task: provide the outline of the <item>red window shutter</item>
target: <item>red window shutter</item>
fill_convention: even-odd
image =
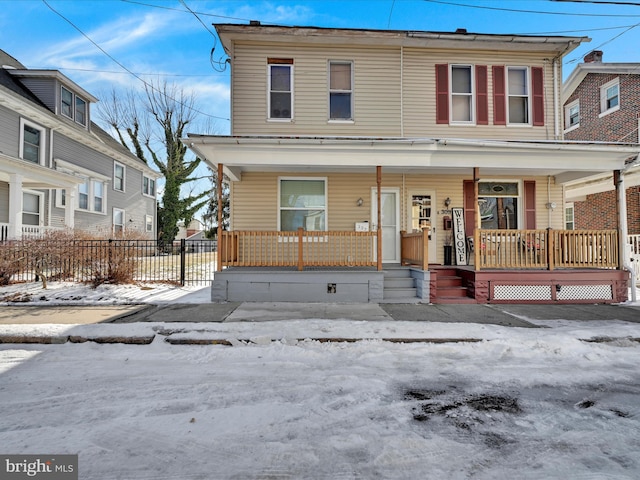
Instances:
[[[449,94],[448,90],[449,84],[448,76],[449,68],[448,64],[436,64],[436,124],[449,124]]]
[[[463,194],[464,202],[463,202],[465,226],[465,232],[467,236],[473,236],[474,232],[476,211],[474,193],[474,180],[463,180]]]
[[[524,186],[524,202],[525,224],[525,229],[536,229],[536,185],[535,181],[525,181],[523,182]]]
[[[532,104],[533,110],[533,126],[544,126],[544,88],[543,69],[540,67],[532,67],[531,71],[532,73],[532,92],[533,100]]]
[[[475,69],[476,87],[476,112],[477,118],[476,123],[479,125],[488,125],[488,79],[487,81],[488,70],[487,66],[481,65],[476,65]]]
[[[493,80],[493,91],[494,113],[494,125],[506,125],[506,100],[505,77],[505,66],[492,66]]]

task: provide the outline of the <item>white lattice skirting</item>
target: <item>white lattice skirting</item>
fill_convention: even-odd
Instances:
[[[609,300],[613,299],[612,285],[560,285],[559,287],[555,285],[494,285],[492,299],[497,300],[548,301],[553,300],[552,294],[552,290],[556,289],[555,298],[557,301],[578,300]]]
[[[551,285],[495,285],[492,299],[499,300],[552,300],[551,293]]]

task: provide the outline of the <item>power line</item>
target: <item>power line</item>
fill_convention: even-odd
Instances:
[[[106,51],[72,22],[52,7],[46,0],[41,0],[49,9],[68,23],[83,36],[97,48],[106,56],[123,69],[144,84],[148,88],[152,89],[158,93],[163,94],[163,92],[159,90],[154,86],[135,73],[130,70]],[[200,114],[213,118],[223,120],[230,121],[230,119],[209,114],[190,107],[179,100],[168,97],[173,101]]]
[[[535,10],[513,9],[498,7],[494,7],[475,5],[464,4],[440,0],[424,0],[422,1],[433,3],[462,7],[498,11],[503,11],[517,13],[522,13],[537,14],[550,15],[573,16],[600,17],[640,17],[640,15],[616,14],[601,14],[579,13],[561,12],[539,11]]]
[[[554,2],[578,3],[582,4],[586,3],[600,5],[612,5],[635,6],[640,6],[640,2],[625,1],[595,0],[548,0]]]

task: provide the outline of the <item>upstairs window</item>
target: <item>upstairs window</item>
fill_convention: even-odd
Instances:
[[[120,235],[124,233],[125,225],[125,211],[117,208],[113,208],[113,233],[117,235],[120,234]]]
[[[329,120],[353,120],[353,64],[350,62],[335,62],[331,61],[329,65]]]
[[[113,189],[118,191],[125,192],[125,166],[114,161]]]
[[[529,124],[529,110],[530,106],[529,91],[528,69],[525,67],[507,67],[508,124]]]
[[[87,107],[87,102],[82,98],[76,95],[71,91],[63,86],[61,88],[61,114],[86,127],[88,114]]]
[[[467,65],[451,65],[451,123],[473,123],[474,119],[473,108],[473,98],[474,96],[472,67]]]
[[[601,109],[600,117],[616,111],[620,109],[619,84],[619,78],[616,78],[600,87]]]
[[[268,118],[272,120],[285,120],[290,121],[293,117],[293,59],[268,59]]]
[[[580,126],[580,107],[579,100],[575,101],[570,103],[565,106],[565,132],[572,130]]]
[[[145,176],[143,176],[143,194],[149,196],[156,198],[155,197],[155,180],[149,177]]]
[[[42,165],[44,164],[44,148],[45,130],[37,125],[21,119],[21,127],[20,156],[23,160]]]

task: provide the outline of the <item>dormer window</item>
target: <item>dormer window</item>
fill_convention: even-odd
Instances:
[[[74,94],[74,93],[63,86],[61,88],[61,114],[84,126],[87,126],[87,102],[82,98]]]

